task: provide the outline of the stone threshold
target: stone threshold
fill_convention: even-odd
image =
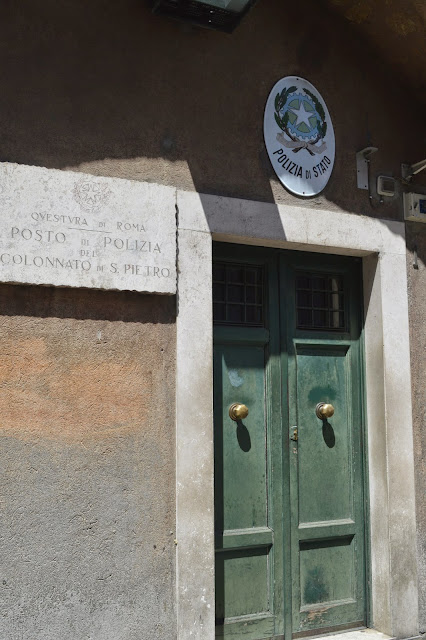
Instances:
[[[363,628],[361,629],[357,629],[335,633],[323,634],[329,640],[395,640],[395,636],[389,636],[372,628]],[[404,639],[405,640],[420,640],[424,639],[424,635],[418,635],[416,636],[411,636]],[[322,636],[314,636],[318,638]]]
[[[374,629],[368,628],[360,628],[358,629],[346,630],[339,632],[333,632],[321,634],[316,634],[312,636],[307,636],[302,640],[310,640],[313,638],[327,638],[327,640],[394,640],[394,638]]]

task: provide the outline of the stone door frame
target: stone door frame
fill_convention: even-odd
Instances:
[[[214,537],[212,367],[213,328],[212,323],[212,281],[211,268],[213,240],[298,250],[358,256],[363,259],[366,414],[368,449],[371,584],[371,626],[388,635],[400,638],[418,636],[418,603],[414,469],[405,232],[404,223],[305,206],[287,206],[186,192],[176,191],[178,219],[178,304],[177,327],[176,434],[177,601],[178,640],[214,640]]]

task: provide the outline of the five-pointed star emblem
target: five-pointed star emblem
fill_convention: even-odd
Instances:
[[[291,110],[297,118],[296,122],[294,124],[295,127],[302,123],[305,123],[309,130],[313,128],[309,121],[309,118],[315,116],[315,113],[311,111],[307,111],[305,108],[303,99],[299,99],[299,109],[295,111],[294,107]]]

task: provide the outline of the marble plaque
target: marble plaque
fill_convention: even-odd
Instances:
[[[0,282],[123,290],[169,294],[176,293],[176,226],[174,189],[166,186],[7,163],[0,163]]]

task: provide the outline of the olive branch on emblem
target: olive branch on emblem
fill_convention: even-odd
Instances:
[[[288,131],[287,127],[288,119],[289,121],[288,110],[284,114],[282,118],[280,115],[280,111],[285,105],[289,94],[297,90],[297,86],[291,86],[289,89],[283,88],[282,92],[277,94],[275,98],[275,114],[274,112],[275,119],[279,127],[294,141],[296,140]]]
[[[325,112],[323,107],[315,95],[307,89],[303,89],[307,95],[311,98],[320,120],[317,123],[317,129],[318,133],[315,139],[308,142],[302,142],[290,132],[288,127],[289,117],[288,108],[282,117],[280,112],[286,104],[288,96],[298,89],[296,86],[292,86],[287,89],[285,88],[275,96],[275,111],[274,116],[276,122],[280,128],[290,139],[295,145],[292,145],[292,150],[296,153],[305,148],[312,156],[318,153],[314,145],[326,136],[327,128],[327,123],[325,117]],[[300,147],[296,144],[300,142]]]
[[[304,89],[305,93],[310,96],[314,104],[316,110],[321,120],[317,126],[319,135],[319,140],[325,137],[327,130],[327,123],[325,119],[325,112],[323,107],[320,102],[314,94],[307,89]]]

